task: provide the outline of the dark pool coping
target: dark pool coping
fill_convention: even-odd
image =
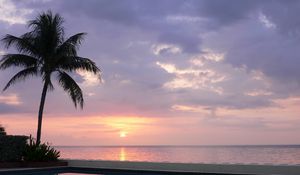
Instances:
[[[22,168],[0,169],[0,175],[24,175],[32,173],[84,173],[88,174],[95,173],[106,173],[110,175],[116,174],[117,175],[122,174],[135,175],[139,174],[154,175],[167,175],[165,174],[174,175],[193,175],[197,174],[208,175],[272,175],[300,175],[300,165],[260,165],[232,164],[209,164],[177,163],[155,162],[142,162],[120,161],[87,160],[62,160],[68,162],[68,166],[63,166],[36,168]]]
[[[14,168],[4,169],[0,169],[0,175],[15,175],[24,174],[24,175],[32,173],[43,172],[63,172],[68,171],[70,167],[64,166],[66,167],[47,167],[31,168]]]
[[[122,173],[122,175],[138,175],[142,174],[149,175],[236,175],[238,174],[233,174],[215,173],[211,173],[191,172],[181,172],[163,171],[143,170],[133,170],[115,169],[95,168],[72,167],[50,167],[52,168],[46,167],[48,168],[24,168],[12,169],[0,170],[0,175],[29,175],[33,173],[83,173],[87,174],[104,173],[108,173],[111,175],[115,174],[116,175]],[[251,175],[249,174],[242,174],[245,175]]]

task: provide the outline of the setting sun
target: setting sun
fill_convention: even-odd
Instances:
[[[127,137],[127,133],[123,131],[121,131],[119,135],[121,138]]]

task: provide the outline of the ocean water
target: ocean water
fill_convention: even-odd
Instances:
[[[72,159],[108,160],[127,161],[136,161],[159,162],[195,163],[209,163],[232,164],[272,164],[276,165],[283,164],[289,164],[291,165],[300,164],[300,145],[280,145],[276,146],[272,145],[273,146],[94,146],[88,147],[66,146],[59,146],[55,147],[61,152],[61,158]]]

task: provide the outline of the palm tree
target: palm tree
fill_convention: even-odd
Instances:
[[[0,69],[4,69],[15,66],[25,68],[12,77],[3,90],[4,91],[12,85],[21,80],[24,80],[31,76],[41,76],[43,81],[43,86],[38,114],[37,143],[40,143],[43,112],[47,91],[54,89],[52,82],[51,77],[55,76],[57,79],[59,84],[70,96],[76,108],[79,104],[82,110],[84,102],[82,91],[78,85],[68,73],[74,72],[80,70],[91,72],[98,76],[100,79],[100,70],[93,61],[87,58],[84,58],[77,55],[77,51],[86,33],[79,33],[72,36],[65,40],[63,22],[63,18],[58,14],[54,14],[50,11],[38,15],[35,19],[28,22],[28,28],[32,30],[18,37],[7,34],[2,40],[2,41],[7,49],[12,46],[19,52],[15,54],[8,54],[4,55],[0,62]]]

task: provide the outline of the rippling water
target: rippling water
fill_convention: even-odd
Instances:
[[[61,157],[71,159],[82,159],[105,160],[134,161],[164,162],[173,162],[196,163],[226,163],[259,164],[300,164],[300,145],[293,145],[289,146],[126,146],[122,147],[116,146],[108,147],[110,146],[88,147],[55,147],[61,151]]]

